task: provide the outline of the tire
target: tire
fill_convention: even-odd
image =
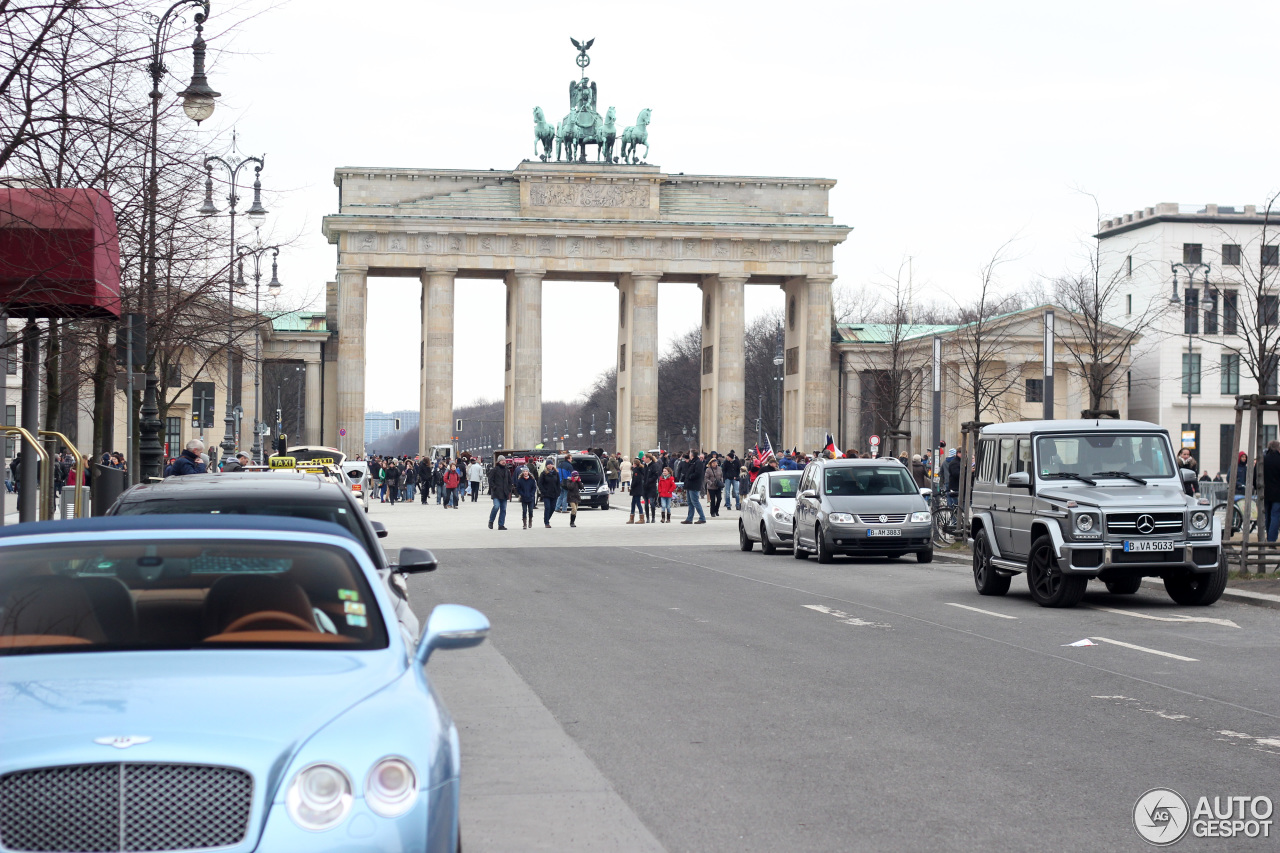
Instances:
[[[798,538],[798,528],[793,526],[793,558],[797,560],[807,560],[808,556],[807,552],[803,550]]]
[[[1142,580],[1141,576],[1136,576],[1132,577],[1123,577],[1112,580],[1104,581],[1109,593],[1117,595],[1127,595],[1136,593],[1140,589]]]
[[[761,552],[766,555],[776,555],[777,549],[770,540],[764,523],[762,521],[760,531]]]
[[[1088,583],[1088,577],[1063,574],[1057,566],[1051,539],[1046,535],[1042,535],[1033,542],[1027,568],[1028,587],[1032,597],[1041,607],[1068,608],[1076,606],[1082,598]]]
[[[815,528],[815,547],[817,554],[817,559],[820,564],[829,564],[833,562],[833,555],[826,544],[824,534],[820,526]]]
[[[904,555],[900,553],[890,553],[884,555],[885,559],[890,560],[896,560],[902,557]]]
[[[600,509],[606,511],[610,510],[610,505],[607,499],[600,505]]]
[[[929,550],[916,552],[916,558],[918,563],[930,563],[933,561],[934,553],[932,549]]]
[[[999,575],[991,565],[991,548],[985,530],[980,530],[975,533],[973,552],[973,573],[976,591],[981,595],[994,596],[1003,596],[1008,592],[1012,578],[1006,575]]]
[[[753,543],[748,536],[742,523],[740,520],[739,525],[740,550],[744,552],[751,552],[753,545]]]
[[[1211,573],[1189,573],[1173,577],[1166,578],[1164,582],[1167,593],[1177,604],[1189,606],[1206,606],[1215,603],[1222,595],[1228,580],[1228,569],[1220,554],[1219,559],[1219,567]]]

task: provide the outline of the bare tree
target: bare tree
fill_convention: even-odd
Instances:
[[[1013,330],[1001,321],[1003,315],[1024,308],[1025,297],[1021,294],[1001,293],[998,276],[1000,268],[1010,260],[1011,239],[1000,246],[978,272],[978,290],[976,296],[968,303],[959,307],[958,316],[960,324],[951,338],[958,351],[956,358],[959,386],[957,390],[963,408],[970,409],[973,421],[981,421],[984,416],[1002,418],[1011,416],[1014,412],[1007,402],[1008,394],[1019,381],[1019,373],[1005,369],[1005,361],[1012,349]]]
[[[1234,293],[1221,292],[1224,331],[1235,327],[1241,361],[1257,384],[1260,394],[1276,394],[1280,370],[1280,249],[1280,210],[1275,209],[1280,202],[1280,191],[1269,197],[1262,212],[1263,221],[1254,238],[1239,248],[1239,263],[1235,265],[1222,264],[1220,272],[1224,284],[1234,289]]]

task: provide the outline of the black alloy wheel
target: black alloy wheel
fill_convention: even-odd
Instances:
[[[833,562],[833,555],[826,542],[824,533],[821,527],[817,526],[815,529],[815,547],[817,554],[817,559],[820,564],[829,564]]]
[[[997,573],[991,563],[991,548],[985,530],[978,530],[974,538],[973,555],[973,573],[975,585],[978,593],[982,595],[997,596],[1005,595],[1009,589],[1011,581],[1011,577]]]
[[[1229,570],[1219,551],[1219,568],[1209,573],[1187,573],[1166,578],[1164,582],[1166,590],[1172,600],[1181,605],[1190,606],[1205,606],[1215,603],[1222,595],[1227,583]]]
[[[803,549],[799,540],[799,528],[793,525],[793,557],[797,560],[807,560],[808,556],[807,552]]]
[[[739,524],[740,551],[747,552],[752,551],[753,543],[747,534],[744,526],[740,519]]]
[[[760,540],[762,553],[766,555],[772,555],[776,554],[777,549],[769,538],[767,529],[765,524],[762,520],[760,528]]]
[[[1032,597],[1042,607],[1067,608],[1076,606],[1083,596],[1089,579],[1085,576],[1063,574],[1058,567],[1051,540],[1048,536],[1042,535],[1033,542],[1027,570],[1028,587]]]

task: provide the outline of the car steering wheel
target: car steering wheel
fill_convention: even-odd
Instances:
[[[281,611],[268,610],[255,612],[242,616],[223,628],[222,633],[234,633],[251,631],[274,630],[294,630],[312,632],[318,632],[314,624],[295,615]]]

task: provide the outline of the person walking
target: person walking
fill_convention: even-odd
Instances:
[[[658,491],[661,516],[659,520],[663,523],[671,523],[671,503],[676,487],[676,481],[672,470],[668,467],[664,467],[658,483]]]
[[[416,466],[411,462],[406,465],[403,478],[404,486],[406,495],[405,500],[411,504],[414,500],[417,483],[418,474]]]
[[[1280,531],[1280,440],[1268,441],[1263,457],[1263,493],[1265,512],[1267,542],[1275,542]]]
[[[222,473],[229,473],[243,471],[249,463],[249,459],[247,454],[243,452],[239,452],[233,458],[226,460],[222,466]]]
[[[1199,470],[1198,466],[1198,462],[1192,455],[1190,449],[1185,447],[1180,450],[1177,459],[1177,467],[1180,469],[1188,469],[1195,473]],[[1182,484],[1185,492],[1190,496],[1194,496],[1197,488],[1195,481],[1194,480]],[[1264,471],[1266,460],[1264,452]]]
[[[606,467],[606,472],[608,487],[611,494],[615,493],[618,487],[621,474],[621,463],[618,455],[612,455],[607,458]]]
[[[564,484],[574,471],[569,453],[566,451],[563,457],[561,457],[556,461],[556,465],[561,483],[561,492],[558,500],[557,511],[563,513],[568,511],[567,502],[567,496],[564,490]]]
[[[495,519],[498,519],[498,530],[506,530],[505,525],[506,512],[512,489],[510,469],[504,456],[498,456],[493,467],[489,473],[488,483],[490,493],[493,503],[489,519],[489,529],[493,528]]]
[[[423,458],[418,460],[415,466],[417,473],[417,479],[420,503],[426,506],[431,490],[431,470],[429,460]]]
[[[543,503],[544,524],[547,529],[551,527],[551,519],[555,511],[561,490],[559,474],[549,459],[538,479],[538,492]]]
[[[460,480],[456,469],[450,467],[445,470],[443,475],[445,494],[443,505],[445,509],[457,507],[457,493]]]
[[[721,467],[724,479],[724,505],[727,510],[733,503],[735,509],[741,510],[741,495],[739,483],[739,477],[742,466],[742,461],[736,455],[734,450],[730,450]]]
[[[705,464],[702,454],[699,455],[686,464],[683,483],[688,503],[687,519],[680,523],[684,524],[706,524],[706,517],[701,505],[701,490],[705,483]],[[695,508],[699,517],[697,522],[693,521]]]
[[[619,464],[620,482],[621,489],[625,492],[630,488],[632,477],[632,469],[633,467],[631,459],[623,458]]]
[[[182,476],[194,474],[203,474],[207,472],[207,466],[199,459],[205,448],[203,442],[199,439],[191,439],[179,456],[165,471],[165,476]],[[123,460],[119,467],[123,470]]]
[[[400,482],[402,474],[398,465],[395,461],[389,461],[384,471],[384,483],[386,494],[389,498],[390,504],[394,506],[397,498],[400,492]]]
[[[531,473],[527,467],[522,466],[515,485],[516,491],[521,503],[522,523],[522,529],[529,529],[533,527],[534,517],[534,507],[538,492],[538,482],[532,477]]]
[[[579,473],[575,470],[563,484],[563,489],[566,496],[566,503],[568,507],[570,516],[570,528],[576,527],[576,516],[581,493],[582,482]]]
[[[930,488],[930,484],[926,467],[920,454],[913,455],[910,468],[917,487],[918,488]]]
[[[639,515],[639,524],[645,524],[646,511],[643,502],[645,471],[638,457],[634,462],[629,462],[627,467],[632,473],[628,486],[631,497],[631,509],[628,524],[636,523],[637,511]]]
[[[718,517],[725,480],[718,458],[713,456],[707,464],[705,476],[705,487],[707,492],[711,517]]]
[[[483,470],[478,459],[473,458],[467,469],[467,477],[471,487],[471,502],[477,502],[481,481],[483,477]]]
[[[656,523],[656,519],[658,503],[658,493],[657,484],[661,474],[661,465],[655,453],[648,453],[644,466],[645,473],[644,490],[644,504],[648,523]]]

